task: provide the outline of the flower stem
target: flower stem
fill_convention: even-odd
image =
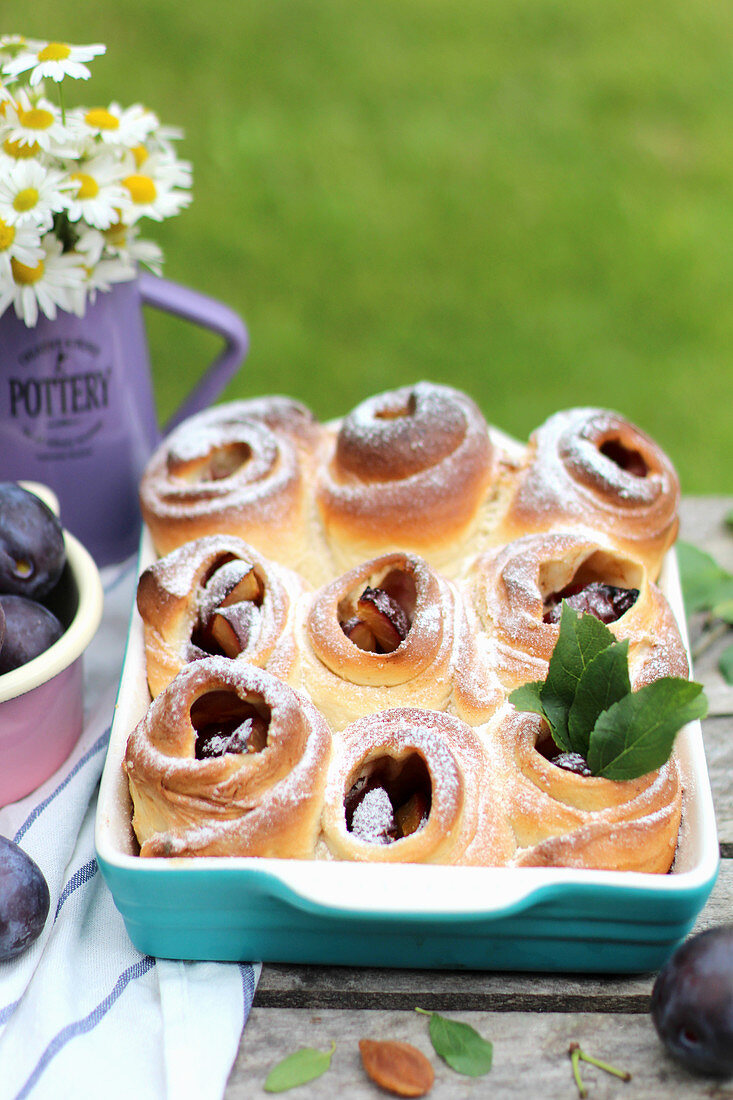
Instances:
[[[64,97],[63,90],[63,81],[58,81],[58,91],[62,122],[63,125],[66,125],[66,117]]]

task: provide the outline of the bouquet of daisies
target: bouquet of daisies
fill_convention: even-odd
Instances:
[[[5,36],[0,37],[0,316],[11,306],[28,327],[36,325],[40,313],[53,319],[59,309],[82,316],[97,292],[109,290],[114,283],[134,278],[141,262],[159,275],[163,255],[157,245],[139,237],[142,218],[158,221],[177,213],[191,202],[191,166],[177,157],[173,144],[181,132],[162,126],[154,113],[140,104],[125,108],[114,102],[106,106],[66,107],[63,79],[89,79],[87,63],[106,51],[103,45],[80,46]],[[49,81],[56,94],[46,94]]]

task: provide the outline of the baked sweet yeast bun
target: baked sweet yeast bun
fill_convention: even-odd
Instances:
[[[494,672],[507,692],[529,681],[546,679],[549,660],[558,638],[562,601],[566,600],[574,610],[592,614],[606,624],[619,641],[629,638],[629,674],[633,689],[662,676],[688,677],[686,649],[668,601],[650,578],[645,565],[607,543],[578,532],[557,532],[522,537],[498,549],[487,551],[474,562],[462,591],[472,613],[473,633],[486,669]]]
[[[193,539],[212,534],[236,534],[268,557],[294,568],[308,578],[314,569],[318,582],[332,573],[328,554],[314,515],[311,486],[318,454],[326,436],[307,407],[289,398],[276,396],[218,405],[184,421],[157,447],[144,472],[140,487],[141,511],[159,556]]]
[[[436,710],[446,709],[451,697],[453,677],[467,623],[455,586],[419,556],[397,551],[363,563],[317,591],[306,605],[297,630],[301,685],[336,731],[366,714],[407,705],[419,705]]]
[[[307,584],[294,572],[269,560],[235,535],[211,535],[187,543],[154,562],[140,576],[137,589],[137,607],[143,622],[147,678],[152,698],[159,694],[187,663],[208,656],[221,655],[264,668],[286,681],[291,679],[296,657],[294,631],[295,610],[298,599],[307,591]]]
[[[496,734],[496,745],[503,758],[501,770],[505,785],[507,810],[518,848],[510,863],[515,866],[560,866],[600,870],[666,873],[674,860],[682,812],[682,788],[674,754],[659,770],[634,780],[617,781],[581,774],[552,762],[560,752],[549,737],[546,726],[540,716],[509,709]]]
[[[492,501],[492,488],[499,478],[500,462],[486,422],[478,407],[467,395],[446,386],[423,382],[370,397],[347,415],[340,424],[332,446],[318,470],[316,492],[320,516],[337,568],[343,570],[395,548],[420,554],[449,576],[460,566],[466,544],[481,525]]]
[[[531,435],[523,471],[519,474],[511,501],[492,539],[503,544],[531,532],[582,527],[608,538],[617,546],[645,564],[653,581],[658,577],[663,556],[677,536],[680,489],[678,478],[670,459],[651,438],[622,416],[610,410],[578,407],[555,413]]]
[[[266,671],[221,657],[212,657],[187,665],[157,698],[128,738],[125,765],[134,809],[133,826],[143,857],[210,856],[257,856],[305,859],[313,857],[318,831],[331,744],[330,729],[311,703]]]
[[[323,818],[323,834],[318,852],[325,858],[360,861],[494,866],[504,864],[514,851],[514,837],[507,823],[493,759],[476,732],[452,715],[416,708],[400,708],[361,719],[347,728],[334,742],[334,756],[326,791]]]

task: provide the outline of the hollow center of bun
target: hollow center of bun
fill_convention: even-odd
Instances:
[[[405,569],[395,568],[386,573],[381,579],[376,579],[356,592],[352,592],[339,606],[339,622],[343,631],[354,645],[364,651],[383,654],[394,652],[406,638],[412,625],[417,599],[416,583],[413,575]]]
[[[374,415],[377,420],[395,420],[416,415],[417,399],[414,392],[410,392],[407,400],[398,404],[389,405],[376,409]]]
[[[231,442],[213,448],[198,460],[189,462],[175,472],[176,476],[181,477],[185,480],[199,483],[220,481],[230,477],[252,459],[252,448],[245,442]]]
[[[389,844],[418,832],[427,824],[432,802],[432,785],[429,771],[423,758],[415,751],[399,759],[385,755],[368,761],[351,779],[344,803],[347,830],[362,841],[375,844]]]
[[[254,641],[260,625],[260,611],[265,595],[265,584],[259,568],[242,559],[224,558],[216,563],[205,579],[199,594],[197,618],[192,631],[191,642],[196,649],[206,654],[235,657],[242,652]]]
[[[244,701],[234,690],[216,689],[199,696],[190,707],[190,718],[196,735],[195,755],[198,760],[222,756],[227,753],[237,754],[261,752],[267,745],[268,733],[271,715],[269,707],[261,700],[254,697]]]
[[[543,596],[543,622],[548,623],[559,623],[561,615],[561,604],[564,599],[577,613],[590,613],[606,624],[618,621],[636,602],[643,579],[643,571],[641,566],[627,559],[615,556],[605,551],[598,551],[591,555],[573,571],[563,561],[543,563],[540,571],[539,586]]]
[[[549,734],[543,731],[535,746],[537,752],[552,764],[564,770],[583,777],[588,777],[592,774],[586,760],[579,753],[563,752],[554,742]]]
[[[639,478],[645,478],[649,472],[649,468],[642,454],[637,449],[627,448],[618,438],[612,438],[605,441],[599,448],[599,452],[627,473]]]

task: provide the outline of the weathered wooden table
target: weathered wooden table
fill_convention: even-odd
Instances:
[[[254,1004],[226,1090],[226,1100],[265,1097],[263,1085],[270,1067],[302,1045],[328,1050],[332,1041],[337,1045],[330,1068],[324,1076],[292,1092],[300,1100],[339,1096],[357,1100],[387,1095],[365,1076],[357,1047],[360,1038],[395,1038],[413,1043],[431,1059],[436,1075],[431,1097],[453,1100],[482,1096],[500,1100],[521,1094],[543,1100],[577,1097],[567,1050],[573,1039],[593,1055],[632,1072],[632,1082],[623,1083],[586,1064],[581,1070],[590,1100],[678,1097],[733,1097],[733,1081],[721,1083],[690,1075],[669,1058],[657,1037],[648,1012],[654,974],[613,977],[365,969],[267,964],[263,969]],[[733,919],[733,688],[726,686],[716,667],[723,638],[695,660],[695,678],[705,683],[711,710],[702,724],[718,822],[722,863],[717,885],[697,924],[700,929]],[[425,1019],[413,1011],[418,1005],[469,1023],[494,1044],[494,1065],[489,1077],[472,1079],[458,1075],[433,1054]],[[691,498],[683,501],[681,537],[709,551],[719,563],[733,572],[733,536],[722,520],[733,507],[733,498]],[[700,634],[699,623],[690,624],[693,653]]]

